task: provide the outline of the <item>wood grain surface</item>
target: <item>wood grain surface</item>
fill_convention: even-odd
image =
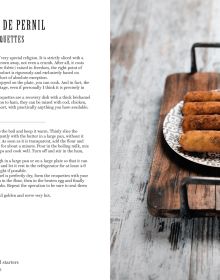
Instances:
[[[164,139],[162,129],[163,122],[166,115],[179,101],[183,100],[184,96],[188,91],[195,90],[212,90],[218,88],[220,84],[220,74],[216,73],[202,73],[188,74],[185,73],[181,74],[174,74],[167,77],[165,85],[165,89],[160,112],[160,116],[155,148],[152,163],[147,191],[148,195],[147,199],[148,209],[152,215],[163,217],[179,216],[180,204],[180,198],[179,189],[181,180],[185,177],[190,176],[212,176],[217,177],[219,173],[219,169],[206,167],[195,164],[184,159],[170,149]],[[216,215],[216,187],[212,185],[190,185],[188,188],[189,205],[191,209],[196,210],[198,214],[202,212],[204,216]]]
[[[111,0],[111,280],[138,280],[147,279],[151,280],[170,279],[180,280],[191,279],[220,279],[220,218],[200,218],[188,220],[169,218],[154,218],[148,212],[146,190],[155,143],[161,102],[166,78],[170,74],[180,72],[190,72],[190,47],[195,42],[215,42],[220,41],[220,30],[219,26],[220,10],[220,3],[216,0],[156,0]],[[220,71],[220,50],[204,50],[197,50],[198,62],[198,70],[203,71]],[[216,195],[220,196],[219,188],[216,188]]]

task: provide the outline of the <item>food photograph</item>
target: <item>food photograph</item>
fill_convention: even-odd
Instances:
[[[157,0],[111,0],[111,280],[193,280],[220,279],[220,72],[220,1],[214,0]]]

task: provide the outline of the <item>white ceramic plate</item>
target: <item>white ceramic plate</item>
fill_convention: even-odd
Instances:
[[[178,154],[183,157],[193,162],[207,166],[216,167],[220,167],[220,154],[218,153],[197,153],[187,152],[183,151],[179,143],[179,138],[182,132],[182,115],[181,110],[183,106],[183,100],[176,105],[176,106],[172,108],[168,114],[166,116],[163,125],[163,131],[164,137],[169,146]]]

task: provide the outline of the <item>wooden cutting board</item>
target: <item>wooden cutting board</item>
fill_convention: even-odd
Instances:
[[[151,167],[148,185],[148,196],[147,200],[149,212],[154,216],[167,217],[178,217],[180,214],[180,195],[179,191],[180,187],[180,183],[183,178],[189,176],[201,176],[220,177],[220,168],[207,167],[189,161],[176,154],[167,144],[163,136],[162,127],[165,116],[170,110],[174,106],[180,101],[183,100],[184,95],[189,91],[196,90],[212,90],[220,87],[220,74],[216,73],[182,73],[174,74],[167,77],[165,86],[165,90],[160,112],[159,122],[155,148]],[[189,207],[200,216],[213,216],[220,215],[220,186],[212,185],[188,185],[188,195]]]

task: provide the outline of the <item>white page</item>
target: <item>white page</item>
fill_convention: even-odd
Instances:
[[[1,42],[0,61],[0,97],[0,149],[1,153],[0,196],[1,229],[0,234],[0,279],[44,280],[53,279],[109,279],[109,273],[109,144],[109,2],[83,0],[81,1],[6,1],[1,4],[0,36],[6,36],[10,42]],[[26,30],[35,27],[33,20],[39,20],[39,30]],[[24,36],[19,39],[24,43],[18,43],[11,36]],[[79,104],[79,95],[88,98],[80,100],[85,103]],[[55,64],[55,62],[65,63],[69,60],[69,64]],[[11,19],[12,30],[8,30]],[[51,81],[56,82],[52,86]]]

